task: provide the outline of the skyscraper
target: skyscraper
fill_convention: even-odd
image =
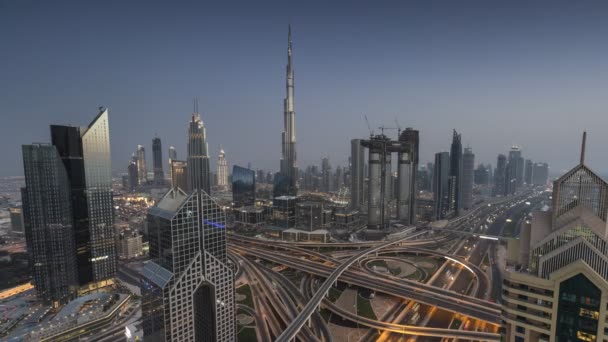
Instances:
[[[398,152],[397,171],[398,172],[396,193],[397,201],[397,218],[403,223],[408,225],[416,223],[416,213],[417,207],[416,202],[418,165],[419,159],[418,155],[419,151],[419,131],[409,127],[400,133],[399,141],[407,146],[406,150]]]
[[[321,168],[322,176],[322,185],[321,190],[327,192],[331,190],[331,166],[329,162],[329,158],[325,157],[326,158],[322,158]]]
[[[294,100],[294,72],[292,64],[292,47],[291,26],[289,26],[288,33],[288,43],[287,56],[288,58],[286,70],[286,96],[284,100],[284,129],[282,133],[282,156],[281,160],[280,171],[286,184],[286,192],[278,195],[296,196],[297,192],[297,184],[296,147],[295,113]]]
[[[449,186],[450,192],[449,196],[450,200],[450,210],[454,211],[456,215],[458,215],[463,206],[462,199],[462,179],[463,169],[462,150],[461,135],[456,132],[456,130],[453,130],[453,138],[450,153],[450,184]]]
[[[153,160],[154,181],[155,185],[162,185],[164,182],[164,177],[162,157],[162,146],[160,137],[155,137],[152,142]]]
[[[534,163],[533,168],[533,185],[547,185],[548,177],[548,170],[549,168],[547,163]]]
[[[521,149],[517,146],[513,146],[509,152],[507,168],[506,190],[508,194],[514,194],[517,190],[517,189],[522,187],[524,183],[524,159],[522,155]]]
[[[497,162],[494,174],[494,187],[493,196],[505,196],[507,193],[506,183],[507,181],[507,167],[506,156],[503,154],[499,154],[497,158]]]
[[[168,161],[170,166],[172,160],[177,160],[177,155],[176,150],[174,146],[170,146],[168,152],[168,156],[169,160]]]
[[[184,161],[176,160],[172,160],[171,167],[171,185],[173,189],[178,189],[178,188],[187,193],[188,193],[192,190],[189,187],[189,180],[187,167],[187,163]]]
[[[529,186],[532,185],[533,173],[533,163],[531,160],[527,159],[526,158],[525,163],[524,180],[525,184]]]
[[[507,341],[603,341],[608,339],[608,332],[605,328],[606,314],[606,298],[608,294],[608,224],[608,183],[588,168],[585,162],[585,145],[586,135],[584,132],[580,163],[553,182],[552,210],[532,212],[531,224],[524,225],[516,250],[520,251],[518,264],[505,270],[502,291],[502,319]]]
[[[206,130],[204,125],[198,112],[198,105],[195,103],[195,109],[189,124],[188,135],[188,152],[187,161],[189,185],[188,187],[193,190],[199,189],[210,195],[210,185],[211,187],[210,172],[208,150],[208,145],[206,141]]]
[[[25,179],[26,185],[22,190],[23,209],[26,240],[34,287],[39,298],[46,301],[59,302],[66,302],[75,296],[78,288],[78,278],[76,261],[73,220],[68,176],[59,154],[54,146],[46,144],[36,144],[22,146]]]
[[[76,254],[78,275],[80,286],[87,285],[92,289],[111,284],[111,279],[115,276],[117,265],[113,209],[111,162],[109,133],[108,110],[100,107],[100,112],[88,127],[82,128],[71,126],[51,126],[51,135],[52,143],[56,148],[64,164],[70,182],[72,211],[76,248]]]
[[[148,180],[148,179],[145,155],[145,150],[144,146],[140,145],[138,145],[136,153],[137,157],[138,175],[138,177],[140,185],[142,184],[146,184]]]
[[[217,167],[217,186],[225,190],[228,189],[229,180],[228,167],[227,161],[225,157],[225,152],[220,146],[220,151],[218,156]]]
[[[473,199],[472,195],[473,185],[475,156],[472,152],[472,148],[468,147],[464,149],[463,159],[462,178],[462,207],[465,209],[471,209],[473,206]]]
[[[146,341],[182,341],[204,342],[236,341],[234,289],[234,281],[231,268],[227,264],[225,234],[225,216],[223,211],[207,194],[196,189],[189,195],[178,189],[171,189],[154,207],[150,208],[147,217],[150,239],[150,261],[144,267],[141,286],[142,292],[142,310],[144,337]]]
[[[435,206],[434,213],[435,219],[443,219],[449,211],[449,204],[448,181],[450,170],[450,152],[440,152],[435,154],[435,159],[433,177],[433,189]]]
[[[255,171],[235,165],[233,166],[232,179],[233,207],[238,208],[246,206],[251,206],[255,205],[255,186],[256,182],[255,177]]]
[[[137,164],[136,160],[131,160],[128,166],[129,191],[133,191],[139,184],[138,175]]]
[[[361,144],[361,139],[352,139],[351,142],[351,201],[350,205],[352,209],[359,209],[364,201],[364,148]]]

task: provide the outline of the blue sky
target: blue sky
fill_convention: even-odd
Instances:
[[[522,146],[524,157],[549,162],[554,172],[572,167],[577,162],[581,131],[588,129],[588,164],[599,172],[608,171],[608,161],[603,151],[608,142],[608,95],[608,3],[599,1],[510,1],[501,3],[484,1],[260,1],[209,3],[194,2],[126,1],[93,2],[60,1],[46,2],[0,0],[0,151],[5,161],[0,168],[0,176],[22,174],[20,144],[49,141],[49,124],[87,125],[102,105],[110,108],[111,139],[114,170],[125,169],[130,155],[140,143],[151,152],[151,141],[156,133],[162,138],[164,158],[169,145],[176,146],[179,158],[185,158],[187,125],[192,109],[192,99],[198,96],[214,165],[221,143],[230,163],[276,171],[279,166],[285,74],[287,26],[290,21],[293,28],[295,72],[297,151],[301,168],[329,155],[332,165],[347,165],[350,139],[369,135],[363,115],[367,116],[377,132],[380,125],[394,126],[395,116],[403,127],[411,126],[421,130],[421,162],[431,161],[435,152],[448,150],[453,127],[463,134],[463,144],[471,146],[479,162],[495,164],[496,156],[515,144]]]

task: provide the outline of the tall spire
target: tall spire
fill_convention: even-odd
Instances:
[[[583,165],[585,160],[586,144],[586,131],[583,132],[583,133],[581,149],[580,162],[581,165]]]

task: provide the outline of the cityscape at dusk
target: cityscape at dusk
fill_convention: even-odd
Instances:
[[[608,99],[608,3],[597,1],[362,1],[158,2],[0,1],[0,116],[0,145],[4,161],[0,167],[0,341],[178,341],[206,342],[495,341],[608,341],[608,160],[605,155]]]

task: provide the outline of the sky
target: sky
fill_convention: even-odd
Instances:
[[[420,163],[432,161],[436,152],[449,150],[453,128],[462,133],[463,146],[471,146],[478,162],[495,164],[497,153],[506,153],[513,144],[521,146],[525,158],[549,163],[553,173],[568,169],[577,164],[582,130],[588,130],[587,163],[600,174],[608,171],[604,147],[608,145],[608,9],[607,1],[268,1],[187,2],[183,1],[0,1],[0,176],[23,175],[20,145],[50,141],[49,124],[88,125],[101,105],[109,108],[113,170],[126,172],[127,162],[139,143],[146,146],[148,167],[152,167],[151,140],[156,134],[162,139],[165,164],[169,145],[176,146],[179,159],[186,159],[186,130],[196,96],[206,129],[213,167],[221,144],[230,164],[277,171],[280,157],[288,23],[292,24],[298,166],[319,164],[322,157],[328,156],[333,167],[347,165],[351,139],[368,137],[367,116],[376,134],[380,127],[413,127],[420,130]]]

